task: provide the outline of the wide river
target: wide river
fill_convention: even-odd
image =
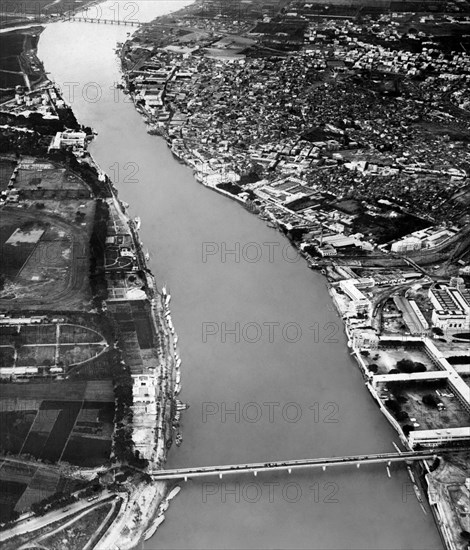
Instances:
[[[172,293],[172,316],[178,335],[182,360],[182,400],[191,405],[183,415],[183,445],[170,451],[169,467],[293,459],[392,451],[396,435],[367,392],[358,369],[349,353],[341,322],[332,305],[323,276],[308,269],[280,234],[232,201],[198,184],[189,169],[175,161],[163,139],[149,135],[141,118],[126,96],[112,88],[120,78],[119,64],[114,52],[117,41],[124,41],[131,27],[62,21],[48,26],[40,39],[39,54],[51,78],[61,85],[80,122],[96,129],[99,135],[90,148],[95,159],[114,180],[121,198],[130,204],[130,214],[142,219],[141,237],[151,256],[150,264],[160,287],[165,283]],[[410,550],[443,548],[430,511],[425,516],[411,489],[405,467],[393,465],[390,479],[383,466],[348,467],[288,475],[263,474],[218,480],[188,482],[167,512],[165,521],[144,549],[253,548]],[[106,18],[134,17],[144,22],[184,6],[189,2],[144,0],[136,2],[110,2],[92,10]]]

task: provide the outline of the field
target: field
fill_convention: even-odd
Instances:
[[[5,34],[0,34],[0,88],[7,89],[13,88],[17,85],[25,86],[25,82],[21,72],[21,68],[19,60],[19,55],[23,52],[24,35],[19,33],[7,33]]]
[[[46,228],[42,223],[29,221],[24,223],[19,226],[16,224],[1,223],[0,227],[0,256],[2,259],[1,273],[8,279],[14,279],[18,275],[25,263],[32,253]],[[27,235],[30,231],[39,238],[36,239],[21,239],[21,236]],[[20,238],[18,241],[15,236]]]
[[[94,363],[94,359],[104,354],[107,348],[107,344],[103,336],[95,330],[80,325],[56,323],[58,324],[48,324],[13,326],[0,326],[0,377],[21,376],[43,376],[52,374],[56,371],[50,371],[51,367],[57,366],[66,371],[71,367],[77,368],[88,363]],[[36,373],[23,373],[20,368],[31,367],[41,369]],[[98,376],[101,378],[110,377],[109,368],[106,376]],[[97,369],[102,371],[104,365],[100,364]],[[12,367],[19,370],[11,372]]]
[[[0,347],[0,369],[3,368],[10,368],[15,364],[14,353],[14,348],[10,347]]]
[[[58,382],[50,381],[45,383],[5,384],[1,386],[0,399],[1,410],[25,410],[25,402],[29,407],[32,402],[47,400],[76,401],[84,401],[103,402],[114,401],[114,395],[112,381],[62,381]],[[16,400],[16,407],[13,409],[6,405]]]
[[[93,466],[101,464],[109,458],[113,430],[114,402],[99,402],[50,400],[43,400],[40,405],[38,410],[7,412],[0,413],[3,429],[0,441],[3,449],[13,454],[29,455],[52,462],[56,462],[61,459],[75,464]]]
[[[19,453],[32,425],[35,420],[37,412],[36,410],[24,410],[22,411],[5,411],[0,412],[0,449],[15,454]]]
[[[9,518],[11,511],[15,509],[19,512],[25,511],[29,509],[32,503],[40,501],[56,492],[63,491],[73,491],[81,488],[83,484],[74,480],[61,476],[57,469],[42,465],[30,465],[17,462],[4,461],[0,466],[0,520]]]
[[[0,306],[9,309],[17,307],[35,309],[55,309],[74,310],[87,308],[91,297],[89,282],[89,245],[94,216],[95,204],[90,189],[78,175],[59,165],[32,157],[23,157],[15,174],[15,187],[18,191],[20,210],[15,206],[11,208],[7,202],[3,209],[0,224],[0,253],[4,261],[0,267],[0,274],[5,278],[4,289],[0,291]],[[5,190],[11,175],[11,164],[5,162],[0,168],[0,190]],[[17,240],[21,241],[15,246],[9,239]]]
[[[7,521],[10,517],[11,510],[15,508],[16,504],[26,489],[27,485],[13,481],[5,480],[0,479],[0,522]]]
[[[112,381],[67,381],[39,384],[35,383],[23,384],[3,384],[0,396],[0,452],[8,452],[14,455],[25,454],[55,462],[61,459],[78,465],[95,466],[103,463],[109,456],[113,430],[114,408],[114,395]]]

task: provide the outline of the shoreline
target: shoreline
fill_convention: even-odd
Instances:
[[[169,296],[163,286],[161,291],[158,290],[156,280],[147,263],[136,224],[127,213],[128,206],[119,197],[118,191],[111,180],[91,154],[87,153],[88,163],[96,169],[99,175],[103,176],[110,190],[117,213],[123,217],[130,231],[139,265],[146,275],[146,299],[150,304],[151,318],[155,333],[163,336],[165,354],[157,359],[155,378],[167,381],[161,387],[163,395],[168,393],[173,397],[163,402],[156,400],[157,420],[154,442],[152,444],[152,457],[149,461],[149,467],[162,468],[166,462],[168,450],[173,442],[171,436],[174,430],[177,396],[181,390],[180,373],[181,361],[177,344],[178,338],[171,320],[171,311],[169,307]],[[152,481],[150,485],[141,484],[135,486],[126,504],[122,506],[116,519],[94,548],[108,550],[109,545],[118,543],[121,550],[135,548],[145,537],[160,515],[160,509],[170,491],[168,481]],[[127,541],[123,541],[121,533],[115,532],[125,519],[129,523],[133,522],[131,511],[127,510],[133,501],[143,500],[139,507],[142,511],[147,501],[147,510],[133,536]],[[139,382],[135,379],[133,387]],[[100,546],[105,542],[107,546]],[[136,434],[134,430],[133,439]]]

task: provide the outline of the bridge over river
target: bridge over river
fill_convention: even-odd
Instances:
[[[292,470],[320,468],[324,470],[328,467],[345,465],[349,464],[354,465],[358,468],[363,464],[384,464],[388,466],[394,462],[405,462],[437,458],[437,453],[429,450],[421,450],[392,453],[373,454],[338,457],[296,460],[228,465],[160,470],[154,470],[149,472],[154,479],[182,479],[186,481],[190,478],[208,477],[217,475],[221,478],[226,475],[252,472],[256,476],[259,472],[274,471],[285,471],[290,474]],[[439,455],[446,450],[439,449]]]
[[[87,17],[83,15],[72,15],[66,20],[71,21],[75,21],[89,23],[105,24],[116,25],[133,26],[137,26],[141,25],[140,21],[128,19],[111,19],[97,18]]]

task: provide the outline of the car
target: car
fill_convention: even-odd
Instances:
[[[418,422],[413,422],[413,426],[416,428],[421,426],[420,425]]]

